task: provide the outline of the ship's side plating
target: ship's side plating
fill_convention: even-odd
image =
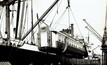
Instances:
[[[44,52],[59,54],[63,55],[67,57],[76,58],[83,58],[88,56],[84,41],[85,40],[81,39],[77,40],[72,37],[75,35],[71,34],[68,33],[74,33],[70,31],[74,31],[71,29],[64,29],[61,31],[60,32],[54,31],[48,28],[50,27],[46,26],[42,26],[44,27],[40,27],[38,34],[38,39],[37,37],[38,41],[38,44],[41,44],[39,46],[39,50],[42,51],[46,51]]]

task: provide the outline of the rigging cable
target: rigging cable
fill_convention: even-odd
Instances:
[[[68,19],[69,27],[70,27],[70,0],[66,0],[68,1],[68,7],[67,5],[68,13]],[[69,28],[69,29],[70,29],[70,28]]]
[[[14,15],[14,10],[15,12],[14,8],[15,9],[14,5],[12,5],[12,11],[11,9],[12,13],[11,17],[12,15],[11,20],[12,30],[14,27],[13,23]],[[13,31],[14,33],[14,30]]]
[[[53,25],[55,29],[56,29],[56,28],[60,22],[60,21],[63,17],[66,11],[66,8],[65,10],[55,23],[54,25]],[[59,22],[58,23],[58,21],[59,21]]]
[[[54,20],[57,13],[57,10],[50,24],[50,28]]]
[[[22,13],[21,18],[20,28],[19,33],[19,40],[21,40],[22,34],[22,28],[24,15],[25,4],[25,0],[23,0],[22,10],[21,13]]]
[[[68,7],[68,19],[69,27],[70,27],[70,12]],[[70,28],[69,28],[69,29],[70,29]]]
[[[33,1],[31,0],[31,25],[32,29],[31,34],[31,44],[35,44],[35,38],[33,32],[34,34],[33,25]]]
[[[73,12],[71,8],[70,9],[70,10],[76,23],[78,29],[83,39],[84,39],[80,29],[76,19]]]
[[[23,33],[22,33],[22,36],[25,33],[25,31],[28,31],[25,29],[26,19],[27,19],[28,3],[26,4],[26,8],[25,8],[25,19],[24,20],[23,28],[22,31]],[[27,26],[27,27],[29,27]],[[27,29],[28,29],[28,28]]]
[[[25,32],[26,31],[28,30],[28,0],[27,1],[25,9],[25,16],[24,14],[25,17],[23,26],[22,33],[23,31],[22,36]],[[28,40],[28,37],[25,39]],[[26,26],[26,27],[25,28],[25,26]]]
[[[61,4],[62,0],[61,0],[58,7],[58,3],[57,6],[57,10],[50,24],[50,28],[51,27],[55,18],[56,14],[58,14],[58,10]]]
[[[51,11],[45,16],[44,20],[46,20],[51,13],[52,11],[55,7],[53,7]]]
[[[55,18],[56,14],[58,14],[58,8],[60,7],[62,0],[61,1],[59,5],[59,7],[57,3],[57,10],[50,24],[50,28]],[[45,16],[44,21],[46,20],[52,11],[55,7],[53,7],[51,11]],[[56,5],[55,4],[55,6],[56,6]],[[46,24],[46,23],[45,22],[45,24]]]
[[[43,21],[43,19],[50,11],[50,10],[54,9],[53,8],[56,4],[56,2],[57,4],[59,0],[55,0],[57,1],[53,1],[55,2],[43,13],[39,19],[41,20],[38,20],[34,23],[33,28],[34,29],[38,24],[42,19]],[[24,33],[24,36],[22,38],[23,41],[29,34],[32,30],[32,28],[30,28],[26,33],[25,35]]]
[[[17,13],[16,25],[15,38],[16,40],[17,38],[18,29],[19,21],[20,9],[21,4],[21,0],[18,0],[18,4],[17,9],[18,10]]]

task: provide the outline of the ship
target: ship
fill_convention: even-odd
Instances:
[[[59,1],[60,0],[55,0],[51,6],[43,13],[41,17],[38,17],[37,15],[37,20],[34,24],[32,20],[32,24],[31,27],[23,36],[22,33],[23,19],[24,15],[23,13],[25,12],[23,7],[24,7],[26,0],[2,0],[4,1],[0,1],[0,4],[1,6],[6,8],[6,29],[4,34],[6,34],[6,37],[2,37],[1,35],[0,42],[0,62],[8,62],[13,65],[72,65],[73,63],[68,60],[73,58],[82,59],[88,57],[88,55],[86,43],[84,40],[85,39],[78,39],[74,38],[74,29],[73,25],[75,24],[71,24],[68,28],[63,29],[59,31],[53,30],[49,27],[50,26],[46,24],[43,26],[41,26],[41,21],[43,21],[43,19],[52,9]],[[11,39],[10,34],[11,36],[10,19],[10,12],[14,10],[12,10],[11,11],[10,6],[16,4],[17,4],[17,11],[16,26],[11,30],[14,30],[15,34],[15,35],[14,39]],[[36,34],[37,36],[36,41],[37,41],[35,45],[33,42],[30,43],[24,40],[30,33],[33,33],[33,29],[38,26],[38,32]],[[20,25],[20,29],[18,29],[19,25],[19,19],[20,13],[21,3],[23,3],[22,12],[21,18],[22,18]],[[68,1],[68,9],[70,6],[70,0],[66,0]],[[18,30],[20,30],[19,34],[18,35]],[[23,46],[27,46],[27,50],[25,47]],[[31,11],[33,11],[32,8]],[[33,34],[32,38],[34,36]],[[33,14],[32,12],[31,14]]]

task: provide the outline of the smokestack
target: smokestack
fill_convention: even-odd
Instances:
[[[74,37],[74,28],[73,25],[75,24],[71,24],[71,37]]]

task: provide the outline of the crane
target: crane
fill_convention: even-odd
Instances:
[[[102,44],[102,41],[103,37],[90,25],[86,20],[87,19],[84,19],[82,20],[86,22],[85,23],[89,26],[84,27],[87,29],[100,41]],[[92,52],[92,56],[95,58],[97,58],[96,54],[94,54],[94,50],[99,47],[101,46],[99,45],[93,49]]]
[[[97,38],[101,43],[102,41],[102,36],[90,25],[86,20],[87,19],[84,19],[82,20],[86,22],[85,23],[89,26],[84,27],[86,28]]]
[[[97,39],[101,42],[102,41],[102,37],[100,37],[92,30],[87,26],[84,28],[87,28]]]

